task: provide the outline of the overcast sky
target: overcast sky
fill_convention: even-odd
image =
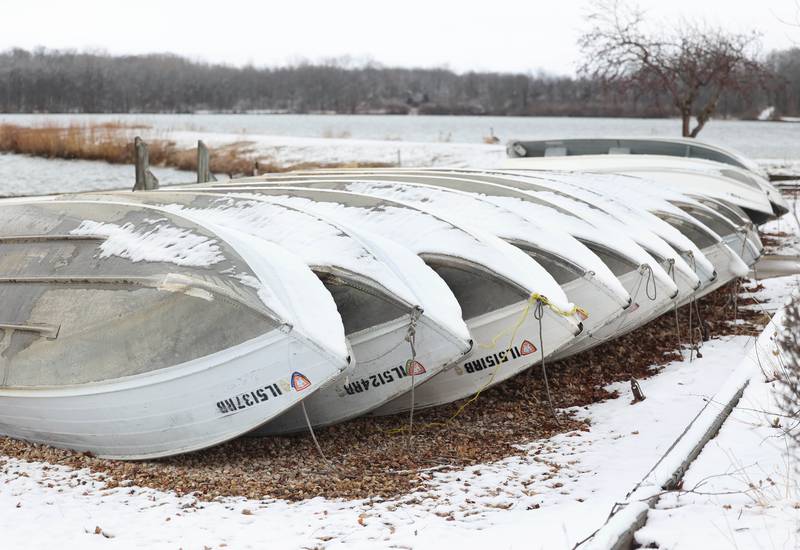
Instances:
[[[110,53],[171,52],[198,59],[240,65],[251,63],[258,66],[285,64],[302,58],[313,60],[348,55],[360,59],[368,58],[386,65],[413,66],[447,66],[455,70],[546,71],[557,74],[573,74],[580,55],[574,42],[585,24],[582,17],[588,4],[587,0],[445,0],[362,0],[137,0],[106,0],[3,0],[0,49],[37,47],[104,50]],[[679,16],[702,19],[735,31],[761,30],[765,50],[800,45],[800,29],[780,21],[798,21],[798,0],[640,0],[639,5],[646,9],[652,21],[665,21]]]

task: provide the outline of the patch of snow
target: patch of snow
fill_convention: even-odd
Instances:
[[[566,258],[586,271],[592,271],[600,282],[614,293],[623,305],[629,298],[628,294],[610,270],[600,259],[573,237],[556,226],[548,226],[535,222],[534,216],[524,217],[493,203],[484,195],[468,193],[425,185],[400,183],[388,181],[361,181],[355,178],[344,186],[345,190],[357,193],[376,194],[383,197],[410,204],[443,217],[450,217],[462,224],[473,225],[504,239],[531,243],[542,249]]]
[[[303,258],[310,267],[333,266],[371,279],[407,303],[421,306],[425,314],[465,340],[469,340],[469,332],[461,316],[461,309],[452,293],[441,278],[416,255],[390,241],[330,222],[312,214],[277,204],[228,195],[211,201],[209,208],[192,208],[183,203],[161,205],[165,210],[191,219],[231,228],[275,243]],[[191,202],[191,195],[164,195],[164,201],[187,199]]]
[[[765,121],[772,120],[775,112],[775,106],[769,106],[761,111],[757,117],[757,119],[761,121]]]
[[[297,330],[330,353],[336,358],[343,368],[347,365],[348,349],[341,317],[330,293],[302,259],[278,245],[226,227],[207,223],[208,227],[234,248],[245,260],[258,278],[258,293],[263,302]]]
[[[505,157],[505,146],[461,143],[432,143],[404,141],[324,138],[213,133],[205,134],[198,138],[198,132],[177,131],[168,133],[169,139],[175,141],[178,147],[195,148],[198,139],[202,139],[211,148],[223,147],[233,144],[240,144],[250,158],[266,163],[270,162],[280,166],[310,163],[326,164],[369,163],[381,163],[394,166],[399,164],[403,166],[428,166],[432,165],[493,167],[499,165]]]
[[[538,173],[534,175],[529,172],[517,172],[539,184],[555,183],[554,191],[563,192],[603,209],[628,223],[634,218],[663,240],[678,246],[680,250],[691,251],[702,270],[711,274],[715,269],[711,263],[694,243],[674,227],[654,215],[651,211],[662,211],[694,223],[701,223],[665,200],[659,199],[665,193],[671,193],[670,197],[695,202],[680,191],[672,191],[662,185],[654,185],[652,189],[641,185],[641,178],[616,174],[584,173]],[[674,255],[668,256],[676,259],[676,266],[680,266],[683,270],[691,269],[681,257]],[[706,208],[697,203],[698,207]]]
[[[216,264],[224,259],[215,240],[195,233],[189,230],[172,226],[162,222],[155,224],[147,231],[138,230],[133,224],[127,223],[122,225],[85,220],[70,233],[76,235],[95,235],[107,237],[100,245],[101,257],[118,256],[132,261],[165,262],[183,266],[207,267]]]
[[[340,202],[346,195],[339,192],[323,190],[313,190],[320,197],[327,195],[330,199],[324,200],[320,198],[313,200],[289,194],[282,195],[278,187],[273,194],[257,196],[276,202],[305,210],[381,235],[409,248],[417,254],[444,254],[458,257],[486,267],[532,293],[538,293],[548,298],[553,305],[564,310],[571,310],[573,306],[566,297],[563,290],[548,272],[521,250],[485,232],[453,223],[403,203],[352,194],[353,197],[362,197],[370,201],[385,201],[383,205],[378,208],[348,206]]]
[[[690,547],[715,548],[797,548],[800,544],[800,483],[797,478],[800,454],[787,430],[796,429],[793,419],[782,417],[777,399],[781,391],[780,383],[775,380],[782,367],[781,352],[775,341],[776,328],[782,325],[782,309],[774,317],[743,364],[743,375],[751,380],[739,403],[716,437],[708,443],[685,475],[682,490],[664,495],[646,524],[636,535],[637,542],[645,546],[654,543],[662,549]]]

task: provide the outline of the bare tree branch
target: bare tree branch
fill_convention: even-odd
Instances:
[[[621,0],[599,0],[585,17],[590,27],[579,39],[579,45],[584,55],[584,63],[579,67],[580,74],[625,91],[633,90],[637,94],[654,96],[667,93],[682,120],[682,132],[684,136],[696,137],[717,110],[720,97],[725,93],[746,97],[766,85],[770,78],[770,72],[758,58],[760,35],[756,33],[730,33],[703,23],[680,21],[672,27],[658,32],[648,32],[645,27],[646,17],[642,10]],[[695,127],[691,127],[691,117],[695,117]]]

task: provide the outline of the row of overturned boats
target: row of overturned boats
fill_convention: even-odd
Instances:
[[[155,458],[206,448],[243,435],[266,436],[298,432],[362,416],[403,413],[467,398],[545,360],[563,359],[617,337],[746,275],[763,251],[756,225],[786,212],[786,202],[753,163],[735,153],[693,140],[646,139],[514,141],[503,169],[405,168],[314,170],[181,186],[153,191],[86,193],[0,201],[0,360],[0,434],[117,459]]]

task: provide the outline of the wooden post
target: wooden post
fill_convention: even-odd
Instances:
[[[149,160],[148,150],[146,145],[140,137],[136,136],[134,142],[135,177],[135,184],[132,191],[142,190],[146,189],[146,172],[148,168]]]
[[[205,183],[210,181],[209,154],[207,147],[202,140],[198,140],[197,145],[197,183]]]
[[[134,142],[135,172],[135,184],[132,191],[143,190],[149,190],[158,189],[159,185],[158,180],[149,169],[149,153],[147,145],[141,138],[137,136]]]

